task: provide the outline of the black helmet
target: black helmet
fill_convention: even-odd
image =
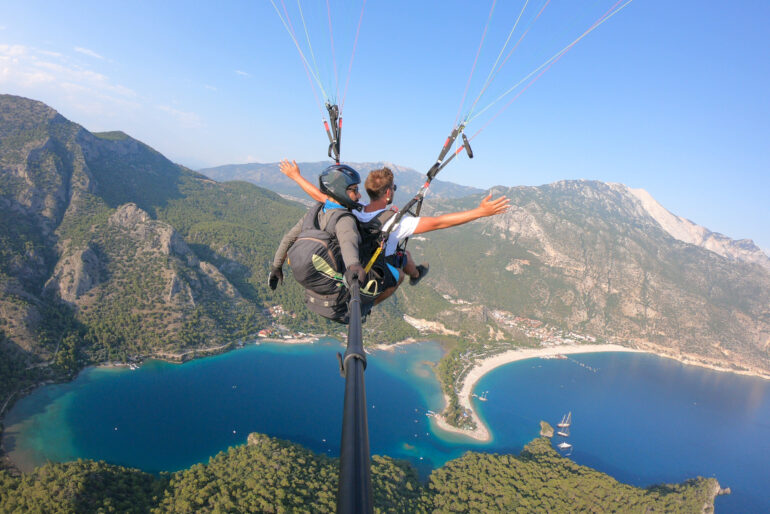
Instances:
[[[355,170],[347,165],[335,164],[326,168],[319,176],[319,187],[322,192],[329,196],[342,205],[350,209],[359,209],[361,205],[351,200],[347,193],[347,188],[361,183],[360,174]]]

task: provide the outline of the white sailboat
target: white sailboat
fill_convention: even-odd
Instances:
[[[557,445],[557,447],[561,450],[568,450],[572,448],[572,445],[566,442],[562,442]]]
[[[563,417],[561,421],[557,425],[557,427],[562,428],[569,428],[571,424],[571,410],[568,414]]]
[[[557,431],[557,435],[563,437],[569,437],[570,433],[569,431],[569,427],[565,427],[565,428],[560,429]]]

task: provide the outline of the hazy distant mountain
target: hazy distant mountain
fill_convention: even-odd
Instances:
[[[292,181],[286,178],[280,171],[277,163],[251,163],[227,165],[199,170],[200,173],[220,182],[236,180],[244,180],[272,190],[280,194],[303,201],[307,201],[307,195]],[[367,162],[363,163],[345,162],[361,173],[363,181],[369,171],[387,166],[394,172],[395,181],[398,187],[397,197],[405,202],[415,194],[425,181],[425,172],[420,173],[412,169],[385,162]],[[436,179],[432,182],[430,190],[430,198],[457,198],[474,194],[481,193],[481,189],[464,186]],[[312,182],[317,183],[318,174],[333,162],[298,163],[302,174]],[[367,195],[362,191],[365,201]]]

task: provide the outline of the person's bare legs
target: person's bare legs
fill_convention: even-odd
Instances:
[[[403,271],[412,278],[416,278],[419,276],[419,272],[415,263],[411,256],[410,251],[405,251],[406,257],[406,263],[403,268]]]
[[[405,250],[406,258],[406,262],[403,268],[404,273],[410,276],[410,285],[416,285],[427,273],[429,269],[429,264],[425,263],[420,265],[416,265],[409,252]]]

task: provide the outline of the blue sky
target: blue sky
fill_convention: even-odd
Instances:
[[[495,118],[490,119],[519,89],[467,125],[468,136],[484,129],[473,141],[475,159],[458,158],[441,173],[441,179],[482,187],[544,184],[563,179],[594,179],[646,189],[671,212],[736,239],[751,238],[767,252],[770,248],[770,40],[767,30],[770,3],[765,0],[734,2],[635,0],[577,44]],[[327,145],[319,107],[296,49],[270,1],[178,2],[42,1],[4,2],[0,16],[0,91],[41,100],[91,131],[123,130],[180,163],[196,169],[228,163],[324,160]],[[301,3],[323,87],[340,102],[344,94],[343,161],[388,161],[426,172],[460,112],[463,116],[478,93],[526,0],[498,0],[469,86],[464,109],[459,106],[493,1],[430,2],[367,0],[351,74],[347,73],[362,2],[330,0],[335,47],[331,50],[325,1],[305,0]],[[576,39],[615,2],[611,0],[550,0],[539,19],[529,24],[546,0],[530,0],[510,44],[530,29],[477,104],[477,111]],[[308,55],[296,1],[285,0],[290,17]],[[336,59],[339,79],[336,96],[333,68]]]

